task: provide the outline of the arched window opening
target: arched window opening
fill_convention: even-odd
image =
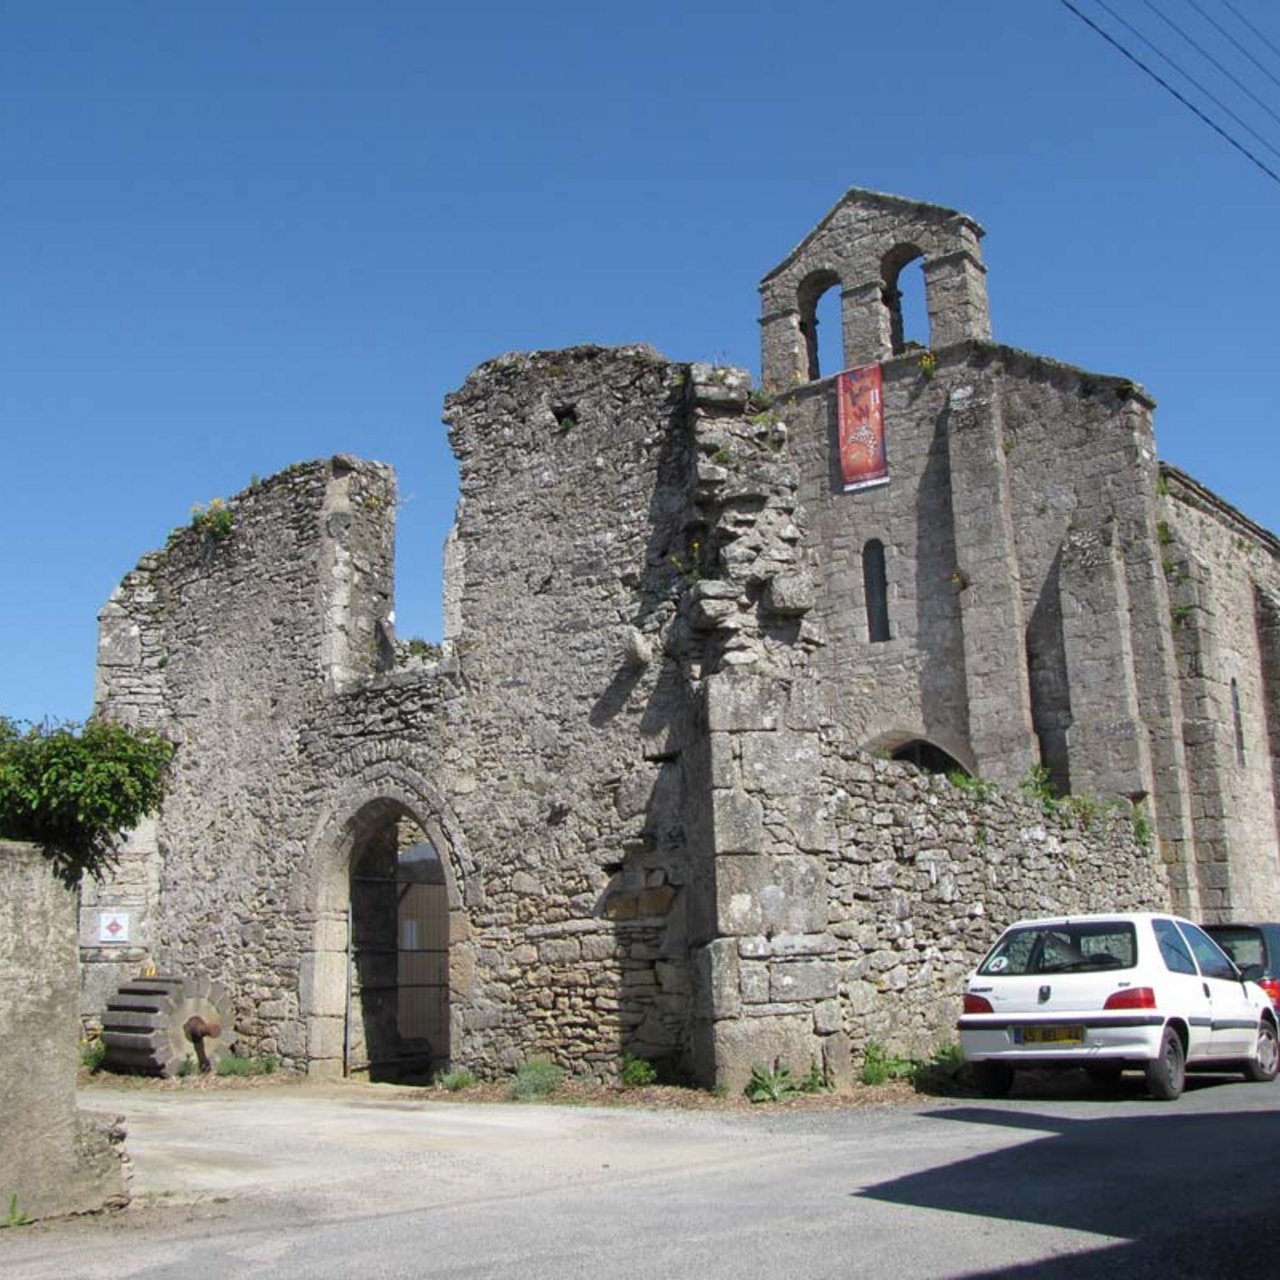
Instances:
[[[896,248],[883,261],[883,277],[885,284],[883,299],[889,315],[891,353],[898,355],[915,348],[929,347],[930,333],[922,254],[915,246],[907,245]]]
[[[892,753],[892,759],[909,763],[926,772],[944,775],[959,773],[968,776],[968,771],[957,761],[945,751],[927,740],[917,739],[904,744]]]
[[[1233,677],[1230,683],[1230,691],[1234,730],[1237,764],[1243,766],[1245,762],[1245,744],[1238,681]]]
[[[805,340],[807,380],[813,381],[844,369],[841,295],[840,282],[834,272],[824,270],[815,273],[806,279],[799,289],[800,327]]]
[[[346,1060],[348,1074],[368,1072],[370,1080],[429,1079],[434,1066],[447,1063],[449,1056],[449,906],[444,867],[434,846],[412,819],[389,815],[365,833],[352,852],[350,884],[350,942]]]
[[[890,637],[887,590],[886,557],[883,543],[877,539],[872,539],[865,544],[863,551],[863,571],[868,640],[873,643],[888,641]]]

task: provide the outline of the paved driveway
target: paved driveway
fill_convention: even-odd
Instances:
[[[1151,1103],[1135,1085],[1115,1099],[1071,1089],[1000,1103],[934,1100],[894,1109],[799,1112],[762,1108],[744,1114],[446,1103],[379,1086],[289,1086],[242,1092],[88,1090],[82,1102],[128,1115],[135,1204],[124,1214],[0,1232],[0,1272],[9,1280],[192,1277],[555,1277],[872,1277],[899,1280],[952,1277],[1253,1276],[1280,1275],[1272,1244],[1280,1187],[1280,1085],[1198,1084],[1176,1105]]]

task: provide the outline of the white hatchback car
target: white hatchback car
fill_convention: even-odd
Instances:
[[[1240,1069],[1250,1081],[1273,1081],[1280,1066],[1275,1009],[1249,969],[1241,971],[1203,930],[1185,919],[1157,913],[1119,913],[1021,921],[1007,928],[969,978],[958,1028],[966,1061],[972,1062],[981,1092],[992,1097],[1008,1094],[1016,1068],[1083,1067],[1097,1082],[1115,1080],[1124,1069],[1143,1069],[1151,1094],[1170,1101],[1181,1093],[1187,1068]]]

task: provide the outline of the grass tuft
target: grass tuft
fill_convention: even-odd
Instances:
[[[564,1080],[564,1070],[548,1058],[533,1058],[524,1063],[517,1071],[511,1087],[511,1097],[516,1100],[525,1100],[547,1097],[555,1093]]]

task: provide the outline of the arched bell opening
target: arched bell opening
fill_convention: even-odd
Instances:
[[[812,273],[802,282],[797,295],[801,329],[805,344],[806,379],[812,381],[835,373],[845,368],[840,280],[833,270],[823,269]]]

